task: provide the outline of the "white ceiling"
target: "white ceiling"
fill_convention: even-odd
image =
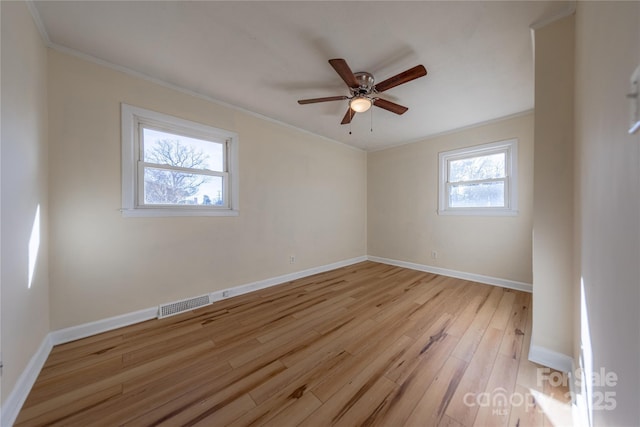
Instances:
[[[270,1],[247,2],[117,1],[37,1],[35,5],[52,46],[67,48],[335,140],[368,150],[399,144],[532,109],[533,105],[533,58],[530,25],[565,12],[570,3],[562,1],[459,2],[297,1],[274,2]],[[327,62],[331,58],[345,58],[353,71],[369,71],[378,82],[421,63],[429,70],[427,76],[391,89],[383,94],[385,98],[410,108],[402,117],[376,107],[355,117],[351,126],[339,124],[348,106],[347,100],[298,106],[297,99],[349,94],[344,83]]]

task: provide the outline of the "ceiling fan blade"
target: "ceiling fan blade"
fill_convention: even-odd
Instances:
[[[316,98],[299,100],[298,99],[298,103],[302,105],[307,104],[332,101],[344,100],[349,98],[346,96],[333,96],[331,97]]]
[[[354,74],[344,59],[339,58],[335,59],[330,59],[329,62],[331,65],[340,76],[349,88],[358,88],[359,84]]]
[[[379,98],[374,100],[373,104],[378,107],[387,110],[396,114],[400,115],[406,112],[408,108],[390,101]]]
[[[408,82],[423,76],[427,74],[426,68],[422,65],[418,65],[414,67],[396,75],[385,80],[380,83],[375,85],[376,92],[383,92],[389,89],[394,87]]]
[[[341,122],[341,124],[349,124],[354,116],[355,116],[356,112],[354,111],[349,107],[346,113]]]

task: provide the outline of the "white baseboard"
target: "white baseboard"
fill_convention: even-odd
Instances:
[[[533,288],[532,284],[505,279],[488,276],[472,273],[462,272],[443,268],[403,261],[396,260],[374,256],[367,256],[368,260],[372,261],[406,268],[436,274],[487,284],[531,293]]]
[[[317,274],[362,262],[367,261],[368,256],[362,256],[333,263],[300,271],[279,276],[246,284],[222,290],[216,291],[210,294],[212,302],[244,294],[284,283]],[[222,296],[226,292],[228,296]]]
[[[574,365],[573,358],[565,354],[536,345],[531,345],[529,352],[528,359],[533,362],[554,369],[558,371],[567,373],[572,372],[573,366]]]
[[[158,311],[158,307],[154,307],[132,312],[75,326],[54,331],[50,333],[52,344],[57,345],[105,332],[122,327],[152,319],[157,317]]]
[[[140,322],[156,318],[158,313],[158,306],[145,309],[50,332],[45,337],[40,346],[27,365],[7,398],[0,409],[0,426],[11,426],[15,421],[53,346],[65,343]],[[258,281],[223,290],[210,293],[213,301],[224,299],[320,273],[362,262],[367,260],[366,255],[321,266]],[[226,296],[222,298],[223,292],[227,292]]]
[[[0,426],[11,426],[15,422],[20,410],[26,399],[42,368],[53,346],[49,333],[47,334],[18,379],[14,387],[3,404],[0,413]]]
[[[156,318],[158,313],[158,307],[156,306],[133,312],[51,332],[53,346],[94,335],[104,332]],[[354,258],[279,276],[221,290],[210,293],[211,301],[217,301],[235,296],[262,289],[305,277],[343,267],[368,260],[366,256],[363,256]],[[222,297],[225,292],[226,296]]]
[[[30,361],[7,399],[1,408],[0,425],[6,426],[12,425],[29,393],[53,346],[65,343],[115,329],[155,318],[158,313],[158,306],[141,310],[50,332],[44,339],[41,345]],[[533,286],[525,283],[423,265],[407,262],[371,256],[361,256],[329,264],[258,281],[210,293],[212,302],[244,294],[302,278],[369,260],[376,262],[468,280],[508,288],[531,292]],[[551,367],[556,367],[552,365],[545,365]]]

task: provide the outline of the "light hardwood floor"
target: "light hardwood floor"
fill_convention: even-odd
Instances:
[[[538,366],[526,360],[530,335],[531,294],[370,262],[365,262],[222,301],[188,313],[142,323],[54,347],[17,420],[16,426],[47,425],[82,426],[96,425],[239,426],[258,425],[281,426],[375,425],[380,426],[537,426],[569,424],[571,420],[542,410],[554,405],[566,408],[568,390],[539,380]]]

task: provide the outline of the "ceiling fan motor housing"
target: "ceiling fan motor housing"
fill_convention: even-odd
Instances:
[[[372,93],[374,84],[374,79],[373,75],[367,72],[355,72],[354,75],[359,85],[358,88],[351,89],[353,95],[368,95]]]

